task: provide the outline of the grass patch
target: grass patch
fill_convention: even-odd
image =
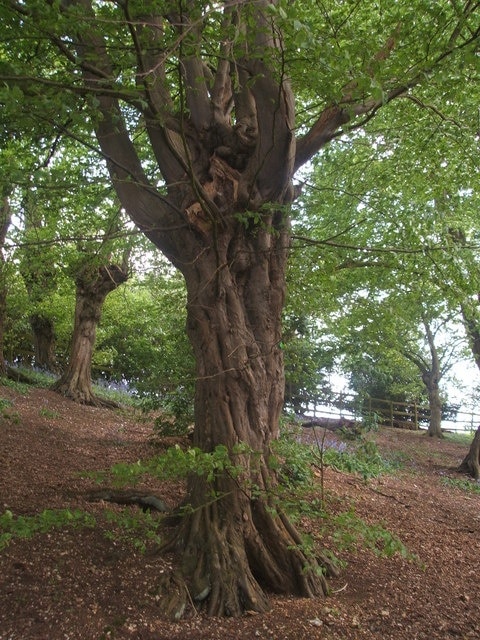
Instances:
[[[383,474],[392,473],[401,466],[401,461],[398,456],[387,460],[381,455],[375,442],[362,436],[348,443],[340,442],[333,445],[327,445],[320,437],[316,445],[309,445],[299,442],[298,437],[300,432],[294,429],[288,429],[283,432],[279,440],[273,443],[274,452],[278,461],[277,465],[280,478],[283,483],[292,486],[296,486],[311,482],[313,469],[318,468],[330,467],[342,472],[358,474],[365,480],[378,477]]]
[[[474,479],[464,478],[459,479],[447,477],[443,477],[440,482],[445,486],[449,488],[454,488],[469,493],[480,494],[480,483]]]
[[[13,404],[9,399],[0,398],[0,418],[5,420],[9,420],[17,424],[20,420],[18,413],[12,410]]]
[[[475,434],[476,429],[471,431],[459,432],[445,432],[444,436],[446,440],[468,446],[470,445],[472,441]]]
[[[59,418],[60,416],[59,412],[54,410],[51,410],[45,407],[42,407],[39,411],[39,415],[46,418],[51,419]]]
[[[328,448],[321,453],[321,458],[324,465],[344,472],[353,473],[359,475],[365,480],[378,477],[384,474],[393,473],[400,465],[399,461],[389,460],[382,457],[375,442],[368,440],[361,440],[353,450],[340,450],[333,448]]]

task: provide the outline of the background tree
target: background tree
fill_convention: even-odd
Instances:
[[[5,361],[4,346],[5,327],[6,317],[7,279],[4,248],[6,238],[11,219],[11,213],[8,195],[8,188],[4,187],[0,207],[0,377],[7,375],[7,370]]]
[[[219,5],[207,3],[92,3],[87,0],[67,0],[60,5],[33,1],[6,7],[4,33],[16,35],[15,58],[4,65],[2,79],[33,94],[41,85],[44,99],[63,88],[84,106],[91,121],[121,204],[138,226],[184,275],[187,289],[187,327],[196,360],[195,444],[208,453],[220,444],[231,452],[239,441],[246,443],[256,454],[234,457],[248,483],[243,488],[227,474],[219,474],[211,486],[196,479],[188,484],[190,512],[182,521],[175,545],[182,553],[184,575],[193,598],[207,603],[208,613],[237,615],[246,609],[262,611],[269,607],[265,589],[311,596],[327,590],[317,566],[306,558],[297,532],[269,498],[276,479],[269,465],[271,439],[277,437],[284,390],[283,366],[280,345],[291,203],[295,196],[293,174],[342,132],[368,126],[377,113],[397,98],[414,95],[412,117],[418,118],[426,99],[453,113],[474,73],[479,27],[474,5],[468,2],[462,10],[446,1],[432,11],[431,2],[418,0],[407,8],[394,3],[388,9],[375,3],[304,5],[263,1]],[[390,131],[399,131],[406,113],[391,109]],[[318,73],[311,73],[312,61],[318,62]],[[34,37],[37,57],[30,56]],[[211,503],[212,489],[218,499]]]
[[[30,315],[29,320],[33,336],[34,358],[35,366],[44,370],[58,373],[59,369],[56,359],[56,338],[54,320],[48,307],[45,303],[49,295],[57,289],[56,277],[58,272],[58,251],[53,242],[55,231],[54,216],[50,216],[51,221],[47,220],[47,211],[52,214],[47,202],[40,202],[37,191],[32,184],[27,184],[23,191],[20,205],[22,210],[24,223],[23,238],[23,243],[26,250],[22,252],[22,258],[20,270],[29,296]]]
[[[112,402],[95,397],[92,386],[91,368],[97,328],[106,296],[128,279],[128,252],[124,252],[123,260],[119,263],[94,260],[91,255],[78,270],[76,276],[76,300],[74,322],[69,361],[68,366],[65,371],[52,387],[52,389],[82,404],[97,405],[112,405]]]
[[[97,343],[93,365],[95,374],[120,384],[125,381],[140,395],[163,402],[169,398],[183,395],[187,403],[193,403],[195,371],[192,351],[185,332],[186,315],[185,302],[185,288],[183,278],[163,260],[157,260],[158,256],[152,255],[148,266],[139,273],[134,273],[127,283],[107,297],[98,332]]]
[[[285,404],[287,409],[292,410],[295,414],[302,415],[314,406],[326,401],[331,394],[330,375],[334,368],[333,350],[322,337],[322,332],[317,326],[317,319],[304,316],[291,315],[287,313],[283,325],[283,335],[282,342],[284,354],[285,370]]]

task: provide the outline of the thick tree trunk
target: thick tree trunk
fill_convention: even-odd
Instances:
[[[91,376],[91,367],[97,327],[100,320],[104,301],[107,295],[127,279],[128,275],[124,269],[116,265],[97,267],[84,269],[77,279],[76,285],[76,303],[74,325],[69,364],[65,372],[52,388],[56,391],[82,404],[114,406],[115,403],[107,402],[96,397],[93,391]]]
[[[284,294],[285,237],[274,239],[272,232],[259,230],[257,236],[240,249],[237,236],[229,245],[237,244],[234,253],[219,240],[216,250],[199,257],[194,266],[185,272],[188,292],[188,332],[195,352],[197,367],[194,444],[208,453],[220,444],[228,448],[233,463],[242,470],[236,478],[221,474],[210,485],[194,476],[188,484],[189,509],[179,528],[175,543],[182,556],[183,574],[191,597],[198,603],[204,603],[209,615],[239,615],[246,610],[265,611],[269,606],[266,591],[295,594],[307,597],[326,593],[326,583],[316,559],[307,557],[301,547],[301,538],[273,500],[276,478],[269,466],[271,440],[278,437],[284,387],[282,353],[279,346],[281,333],[280,320]],[[246,444],[250,453],[234,454],[234,447],[240,443]],[[184,603],[180,599],[170,614],[178,616]]]
[[[58,372],[58,365],[56,359],[56,338],[53,320],[42,314],[33,314],[30,319],[30,325],[32,329],[34,348],[35,366],[43,370],[51,372]]]
[[[467,455],[458,468],[459,473],[467,473],[477,480],[480,480],[480,425],[477,430]]]
[[[273,502],[276,478],[269,466],[271,440],[277,437],[284,390],[283,363],[279,347],[288,236],[286,214],[294,195],[295,125],[293,93],[282,66],[283,54],[281,35],[272,18],[270,1],[225,3],[224,18],[244,45],[224,40],[212,82],[210,66],[201,58],[202,27],[194,3],[184,3],[181,11],[127,20],[135,32],[138,55],[138,86],[149,94],[141,108],[152,152],[167,189],[159,193],[148,179],[114,92],[103,92],[105,78],[114,77],[112,61],[101,30],[82,30],[75,38],[78,56],[86,62],[82,69],[86,86],[97,94],[100,116],[95,130],[119,199],[135,223],[185,276],[188,295],[188,332],[194,349],[197,371],[194,444],[207,453],[222,446],[242,472],[234,478],[221,473],[208,485],[197,476],[188,483],[188,509],[173,541],[164,548],[177,548],[183,561],[183,576],[170,575],[165,584],[170,593],[165,610],[178,619],[187,601],[184,580],[193,599],[204,604],[211,615],[239,615],[246,610],[263,611],[268,608],[267,590],[310,596],[326,592],[326,583],[319,564],[301,549],[299,535]],[[178,49],[179,91],[169,95],[163,30],[174,30],[183,46]],[[90,0],[71,0],[68,4],[79,5],[94,17],[94,8]],[[252,453],[235,454],[235,446],[242,441]],[[184,108],[177,119],[177,95],[185,98]]]

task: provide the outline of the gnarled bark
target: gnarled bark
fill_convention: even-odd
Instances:
[[[188,294],[188,331],[194,350],[197,368],[194,444],[207,453],[222,445],[233,455],[233,446],[242,441],[254,452],[234,459],[241,468],[240,479],[219,475],[211,487],[197,478],[190,479],[188,489],[189,508],[168,548],[181,552],[182,573],[175,572],[166,582],[165,613],[180,618],[186,603],[184,583],[195,602],[203,603],[211,615],[238,615],[246,610],[265,611],[268,607],[268,590],[310,596],[327,592],[322,567],[301,548],[300,537],[284,515],[276,511],[271,496],[276,483],[275,473],[268,466],[271,442],[278,434],[284,387],[280,321],[285,289],[284,279],[289,238],[288,210],[293,194],[292,181],[295,153],[293,97],[287,78],[274,74],[264,59],[275,58],[279,37],[267,15],[270,2],[262,1],[225,8],[224,16],[234,29],[244,30],[247,23],[259,25],[258,32],[238,60],[232,59],[228,67],[220,61],[209,94],[201,79],[211,71],[190,58],[197,52],[189,34],[194,21],[185,5],[180,15],[150,16],[129,23],[138,54],[138,85],[144,87],[142,109],[152,153],[165,180],[167,197],[149,183],[124,120],[116,95],[98,90],[99,80],[113,77],[112,63],[100,31],[90,28],[76,37],[86,87],[96,93],[101,115],[95,131],[121,203],[138,226],[184,275]],[[162,36],[164,28],[175,31],[179,39],[179,70],[187,108],[179,117],[173,112],[168,92]],[[68,0],[65,4],[79,5],[92,17],[93,11],[90,0]],[[232,56],[227,43],[222,46],[227,59]],[[204,109],[208,98],[212,109]]]
[[[76,301],[74,325],[70,355],[69,364],[64,374],[53,384],[52,389],[81,404],[109,406],[116,406],[115,403],[98,398],[93,392],[91,376],[91,366],[95,342],[97,325],[100,321],[104,301],[107,295],[127,279],[128,275],[126,269],[116,265],[108,265],[99,268],[95,266],[89,266],[80,273],[76,281]]]
[[[477,480],[480,480],[480,427],[478,427],[468,453],[458,468],[458,472],[468,474]]]
[[[259,229],[255,238],[246,239],[247,235],[240,225],[230,239],[220,236],[215,252],[206,252],[186,273],[188,293],[188,332],[195,351],[197,370],[194,445],[209,453],[221,442],[231,452],[232,462],[239,470],[239,476],[220,475],[210,484],[196,476],[189,479],[188,512],[183,518],[175,538],[166,548],[179,550],[182,560],[182,573],[192,600],[200,606],[203,602],[209,615],[240,615],[244,610],[264,611],[269,608],[267,592],[288,593],[309,597],[327,593],[326,581],[317,559],[307,557],[301,546],[301,538],[273,500],[276,478],[268,463],[271,455],[270,442],[278,436],[279,420],[282,408],[283,376],[280,318],[284,293],[283,268],[286,255],[285,234],[274,237],[271,232]],[[234,447],[244,442],[253,453],[233,454]],[[261,260],[252,258],[261,255]]]
[[[71,37],[55,40],[66,57],[83,75],[83,88],[77,90],[95,96],[95,132],[120,202],[134,222],[184,275],[188,294],[188,330],[197,363],[194,443],[207,453],[222,444],[233,457],[234,445],[243,441],[255,454],[236,457],[243,481],[220,474],[210,486],[191,478],[188,490],[189,511],[170,546],[182,552],[183,572],[193,599],[204,602],[209,613],[238,615],[247,608],[263,612],[268,606],[268,589],[311,596],[325,591],[325,578],[299,545],[300,538],[285,516],[276,510],[270,496],[277,480],[268,465],[271,441],[277,437],[284,385],[280,340],[280,321],[289,235],[288,210],[294,196],[293,173],[339,133],[343,124],[359,125],[387,103],[421,80],[417,70],[408,83],[392,82],[380,100],[365,96],[364,90],[349,82],[340,101],[323,105],[313,126],[297,142],[293,92],[286,74],[284,46],[274,0],[243,1],[219,4],[211,15],[195,3],[115,3],[115,18],[122,49],[130,38],[130,52],[137,62],[135,91],[123,82],[114,34],[104,35],[104,22],[95,20],[96,3],[89,0],[62,0],[61,6],[67,19],[71,9]],[[146,151],[145,137],[134,138],[121,105],[122,99],[139,112],[148,140],[150,161],[156,160],[158,175],[142,160]],[[177,618],[187,602],[178,572],[165,583],[176,594],[166,609]],[[220,24],[227,29],[218,48],[212,47],[212,33]],[[389,41],[375,59],[380,65],[395,45]]]

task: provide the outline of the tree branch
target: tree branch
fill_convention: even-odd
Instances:
[[[83,67],[83,75],[85,86],[94,89],[98,100],[98,109],[101,115],[96,124],[96,134],[116,191],[122,204],[128,212],[131,218],[148,237],[169,256],[179,255],[180,251],[172,245],[172,236],[164,231],[169,227],[178,227],[183,215],[165,199],[159,200],[157,192],[147,178],[135,148],[131,140],[117,99],[108,93],[110,81],[102,79],[100,83],[97,75],[87,68]],[[102,37],[92,28],[87,32],[82,32],[78,38],[78,54],[81,59],[94,60],[105,78],[113,78],[111,63]],[[69,0],[68,4],[75,4],[81,6],[87,15],[94,16],[91,0]]]
[[[251,46],[253,49],[237,66],[242,84],[236,102],[243,110],[242,115],[248,117],[246,132],[250,128],[252,138],[256,137],[254,153],[250,156],[247,169],[243,177],[249,179],[251,184],[255,183],[256,187],[261,195],[261,201],[281,201],[289,189],[293,173],[294,151],[294,103],[293,92],[284,72],[280,68],[280,75],[273,70],[277,63],[283,64],[282,40],[276,29],[273,17],[267,16],[267,8],[270,3],[265,0],[261,0],[251,5],[245,2],[244,10],[253,12],[253,18],[257,26],[255,41]],[[293,191],[287,198],[293,197]]]
[[[361,246],[338,243],[330,239],[322,240],[312,239],[308,237],[295,234],[291,236],[292,240],[299,240],[305,243],[305,245],[325,245],[337,248],[353,250],[368,253],[388,253],[411,254],[422,254],[429,253],[433,251],[448,251],[448,247],[439,246],[433,247],[421,247],[417,249],[409,249],[397,247],[381,247]]]
[[[475,29],[469,29],[470,37],[456,45],[469,18],[473,15],[479,3],[468,1],[449,39],[445,50],[435,58],[431,64],[415,74],[409,81],[391,89],[382,100],[369,99],[355,102],[353,95],[355,83],[346,86],[341,100],[335,105],[326,106],[307,134],[297,141],[297,149],[295,161],[295,171],[311,159],[316,152],[342,133],[340,127],[351,122],[360,115],[367,115],[362,121],[350,125],[350,130],[364,126],[378,111],[382,107],[398,97],[406,95],[409,89],[422,83],[427,76],[448,57],[456,51],[475,43],[479,38],[480,26]],[[390,38],[385,45],[376,55],[374,59],[376,63],[385,61],[393,49],[395,42],[395,38]]]
[[[173,115],[173,101],[167,86],[165,63],[166,56],[162,40],[164,34],[163,17],[156,15],[143,15],[134,19],[129,12],[128,4],[124,4],[124,12],[134,45],[137,59],[137,86],[142,88],[147,100],[148,108],[143,108],[147,131],[157,163],[169,189],[173,191],[177,188],[169,185],[179,185],[184,179],[187,162],[187,154],[181,139],[177,132],[180,128]]]

